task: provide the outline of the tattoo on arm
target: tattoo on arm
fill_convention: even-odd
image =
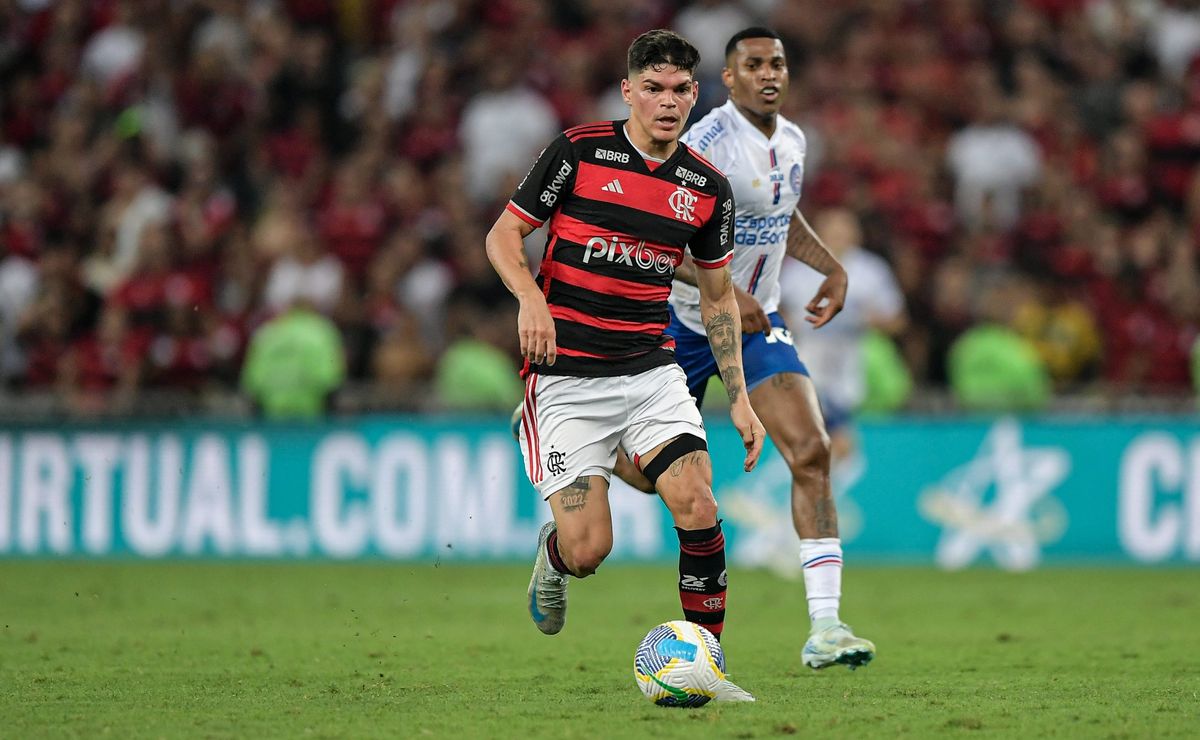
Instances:
[[[743,390],[741,379],[742,373],[740,366],[736,364],[740,346],[740,328],[729,311],[722,311],[708,319],[705,325],[711,348],[730,401],[734,401]]]
[[[590,488],[589,476],[580,476],[559,493],[561,503],[564,512],[572,512],[581,510],[586,505]]]
[[[838,267],[839,263],[806,221],[798,209],[795,209],[788,233],[786,251],[788,255],[809,266],[823,275],[828,275]]]

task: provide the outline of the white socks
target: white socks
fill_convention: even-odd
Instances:
[[[839,538],[800,539],[801,555],[809,614],[815,630],[837,623],[839,619],[838,614],[841,591],[842,559],[842,550]]]

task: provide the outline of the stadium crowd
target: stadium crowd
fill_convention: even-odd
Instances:
[[[719,75],[725,39],[743,26],[766,22],[786,38],[793,82],[786,112],[810,137],[804,212],[849,206],[862,221],[865,247],[887,258],[898,278],[911,319],[893,340],[918,385],[945,386],[952,346],[974,326],[1000,326],[1033,347],[1056,389],[1178,393],[1189,389],[1200,314],[1200,3],[1195,0],[138,0],[0,0],[0,378],[12,393],[51,393],[79,413],[126,409],[143,391],[164,388],[197,395],[238,389],[251,337],[277,315],[298,309],[331,320],[345,353],[344,377],[374,387],[373,404],[400,408],[423,406],[432,387],[451,405],[469,388],[489,389],[466,402],[507,406],[516,367],[515,305],[487,262],[482,238],[537,151],[565,126],[625,115],[618,88],[628,41],[648,27],[674,27],[702,49],[702,100],[692,119],[725,99]]]

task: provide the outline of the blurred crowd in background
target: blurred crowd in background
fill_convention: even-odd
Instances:
[[[1024,344],[1052,391],[1065,394],[1184,394],[1192,387],[1200,306],[1200,3],[1195,0],[164,0],[0,0],[0,376],[10,398],[46,396],[73,413],[122,413],[159,393],[195,401],[243,390],[269,410],[297,383],[317,389],[314,409],[349,404],[336,388],[360,388],[359,403],[368,408],[506,407],[520,395],[515,304],[486,261],[483,237],[538,151],[560,130],[583,121],[626,117],[618,88],[630,39],[650,27],[673,27],[701,48],[701,99],[691,121],[726,98],[720,78],[725,40],[744,26],[765,23],[784,36],[792,73],[786,113],[810,138],[803,211],[848,210],[860,221],[863,247],[890,263],[909,314],[889,339],[918,389],[953,386],[952,347],[983,326]]]

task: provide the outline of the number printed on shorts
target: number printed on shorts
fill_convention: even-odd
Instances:
[[[772,327],[771,332],[766,335],[766,342],[772,344],[782,342],[790,346],[794,346],[794,342],[789,330],[782,327]]]

